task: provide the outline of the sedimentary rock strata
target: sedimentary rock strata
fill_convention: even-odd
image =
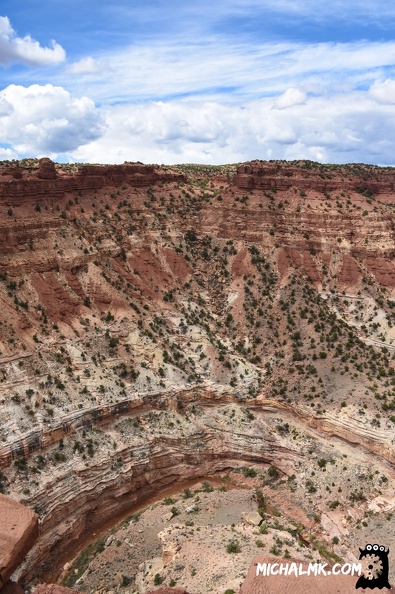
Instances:
[[[322,166],[308,162],[282,163],[253,162],[230,168],[163,168],[127,163],[121,166],[63,166],[45,160],[1,165],[0,192],[0,489],[38,512],[41,536],[19,573],[27,579],[63,557],[85,535],[157,491],[178,481],[251,464],[272,468],[298,491],[309,515],[340,510],[348,518],[350,505],[367,506],[393,484],[395,401],[394,231],[393,214],[394,171],[366,166]],[[338,525],[324,516],[325,526]],[[357,485],[362,475],[364,490]]]

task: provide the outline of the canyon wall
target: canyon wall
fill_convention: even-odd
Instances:
[[[255,161],[239,165],[234,180],[236,186],[243,189],[251,189],[282,191],[288,190],[292,187],[302,190],[312,190],[322,193],[327,193],[341,190],[372,194],[386,194],[394,191],[395,173],[391,168],[382,169],[361,165],[339,166],[336,171],[334,166],[330,172],[326,171],[317,163],[307,162],[299,162],[298,166],[283,162],[274,162]]]
[[[118,166],[61,166],[44,159],[39,162],[1,165],[0,175],[0,489],[39,514],[39,538],[20,570],[20,579],[34,580],[37,573],[55,571],[88,534],[173,483],[252,464],[264,468],[272,466],[285,482],[297,480],[303,496],[318,465],[336,466],[336,476],[317,494],[316,509],[335,504],[346,510],[358,495],[358,478],[377,468],[366,489],[366,500],[379,495],[382,475],[393,479],[395,403],[394,381],[395,317],[392,311],[395,297],[394,174],[390,168],[251,162],[229,172],[126,164]]]
[[[67,434],[58,429],[55,443],[53,433],[39,451],[45,456],[59,450],[59,441],[67,438],[70,446],[65,448],[66,461],[47,471],[41,466],[42,488],[36,489],[24,501],[41,515],[39,539],[19,571],[19,578],[28,581],[38,574],[53,576],[60,572],[65,559],[70,557],[84,538],[114,518],[118,518],[153,495],[176,483],[207,476],[252,464],[270,465],[288,478],[307,464],[306,449],[308,443],[336,459],[344,449],[369,465],[373,459],[376,468],[384,468],[395,460],[395,451],[391,431],[368,431],[359,421],[342,420],[330,415],[307,415],[305,410],[262,399],[241,404],[231,393],[193,389],[176,394],[158,394],[136,399],[106,413],[92,425],[93,414],[82,416],[73,428],[70,423]],[[72,439],[81,439],[81,427],[96,444],[95,451],[85,462],[71,450]],[[295,441],[275,429],[277,423],[286,423],[302,436]],[[24,455],[29,459],[33,454],[26,439]],[[229,418],[225,416],[228,411],[234,411]]]

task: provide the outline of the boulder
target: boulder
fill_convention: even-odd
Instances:
[[[258,512],[254,511],[252,512],[244,512],[240,515],[244,523],[247,524],[254,526],[259,526],[262,521],[262,517],[261,516]]]

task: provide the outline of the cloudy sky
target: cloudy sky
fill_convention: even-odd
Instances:
[[[0,159],[48,156],[59,161],[111,162],[140,161],[151,163],[229,163],[255,159],[308,159],[324,162],[364,162],[395,166],[395,5],[382,0],[171,0],[2,0],[0,8]]]

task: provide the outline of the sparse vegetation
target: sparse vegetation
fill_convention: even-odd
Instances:
[[[176,477],[185,463],[191,466],[211,459],[215,471],[219,454],[224,468],[237,460],[238,472],[229,472],[230,479],[254,486],[256,507],[263,520],[247,545],[234,526],[234,539],[223,538],[222,545],[230,553],[259,548],[286,559],[301,544],[314,555],[333,560],[332,547],[340,541],[310,543],[304,526],[294,524],[276,500],[276,493],[300,503],[300,510],[319,533],[322,512],[346,515],[347,531],[371,529],[372,518],[350,519],[347,510],[358,518],[373,498],[393,488],[393,480],[380,462],[376,472],[367,463],[366,450],[381,451],[386,458],[395,423],[395,361],[394,350],[395,302],[392,298],[390,235],[394,205],[380,193],[381,184],[392,193],[393,170],[359,164],[335,166],[302,160],[293,162],[255,162],[245,166],[244,178],[233,180],[238,166],[183,165],[161,169],[156,184],[139,177],[142,185],[133,185],[133,174],[117,185],[69,191],[62,197],[33,195],[21,204],[10,199],[3,206],[4,221],[13,231],[0,259],[0,360],[1,452],[5,463],[0,476],[0,492],[15,492],[46,521],[54,477],[73,471],[82,485],[91,468],[97,472],[97,483],[136,480],[172,451]],[[200,530],[199,513],[205,509],[202,499],[226,498],[226,489],[213,479],[158,502],[164,518],[171,514],[195,536]],[[349,430],[351,444],[361,444],[357,463],[350,445],[346,461],[335,439],[328,447],[328,435],[342,434]],[[74,585],[102,545],[98,545],[71,571],[68,579]],[[80,165],[55,165],[61,177],[79,171]],[[23,160],[22,175],[37,171],[39,161]],[[165,172],[178,174],[169,181],[164,177]],[[76,177],[88,183],[89,174]],[[290,536],[278,538],[279,529]]]
[[[241,552],[241,548],[239,542],[236,540],[233,540],[229,541],[226,547],[227,554],[228,553],[239,553]]]

